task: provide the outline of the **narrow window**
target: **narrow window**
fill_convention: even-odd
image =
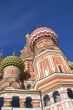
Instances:
[[[33,107],[32,104],[32,98],[31,97],[27,97],[25,103],[25,107],[28,108],[32,108]]]
[[[53,94],[54,101],[55,103],[60,101],[61,99],[60,95],[58,91],[54,91]]]
[[[69,87],[67,90],[68,97],[71,99],[73,99],[73,92]]]
[[[0,110],[2,106],[3,107],[4,102],[4,98],[2,97],[0,97]]]
[[[59,70],[62,74],[63,73],[62,69],[60,65],[58,65]]]
[[[18,96],[14,96],[13,98],[12,96],[12,105],[11,103],[12,107],[20,107],[19,98]]]
[[[49,105],[50,105],[50,99],[48,95],[45,95],[43,99],[44,103],[44,105],[45,107]]]

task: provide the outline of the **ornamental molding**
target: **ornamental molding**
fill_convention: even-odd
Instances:
[[[11,97],[17,96],[21,99],[26,99],[27,97],[31,97],[33,99],[40,99],[40,95],[36,94],[23,94],[11,93],[3,93],[5,94],[0,94],[0,97],[9,98],[13,98]]]
[[[51,50],[53,49],[46,49],[45,51],[41,51],[43,52],[37,55],[35,55],[35,59],[47,53],[48,51],[49,53],[49,55],[53,53],[60,54],[61,53],[62,54],[61,50],[59,49],[54,50],[56,49]]]
[[[64,73],[60,74],[62,73],[55,73],[51,75],[50,75],[47,77],[36,82],[35,89],[34,87],[35,91],[38,87],[38,90],[42,90],[43,92],[43,87],[52,87],[54,86],[54,88],[57,84],[58,86],[61,85],[65,84],[63,85],[67,84],[65,85],[69,84],[69,85],[73,83],[73,74],[68,74]],[[48,82],[48,83],[47,84],[47,82]],[[43,85],[43,86],[42,87],[42,85]],[[47,86],[47,85],[48,85],[49,86]],[[41,86],[41,87],[40,88],[40,86]]]

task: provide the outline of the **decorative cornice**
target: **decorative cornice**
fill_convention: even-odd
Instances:
[[[50,90],[56,87],[56,86],[63,85],[68,85],[66,84],[70,85],[71,84],[72,86],[73,82],[73,74],[59,73],[55,73],[41,80],[37,81],[34,89],[36,90],[36,89],[44,91],[46,89],[43,89],[48,87],[49,91]]]

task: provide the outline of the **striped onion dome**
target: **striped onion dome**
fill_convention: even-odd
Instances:
[[[49,28],[45,27],[41,27],[36,29],[31,33],[30,37],[31,36],[29,41],[31,46],[33,45],[34,41],[43,36],[45,36],[52,37],[57,43],[57,35],[54,31]]]
[[[19,57],[15,56],[7,56],[6,58],[1,61],[3,62],[0,62],[0,67],[2,70],[3,72],[3,69],[7,66],[13,65],[16,66],[22,71],[24,70],[24,63],[23,62]]]

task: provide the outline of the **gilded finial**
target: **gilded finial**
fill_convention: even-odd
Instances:
[[[31,38],[30,37],[30,34],[26,34],[25,37],[27,39]]]
[[[26,37],[26,45],[29,46],[29,44],[30,34],[26,34],[25,39]]]

